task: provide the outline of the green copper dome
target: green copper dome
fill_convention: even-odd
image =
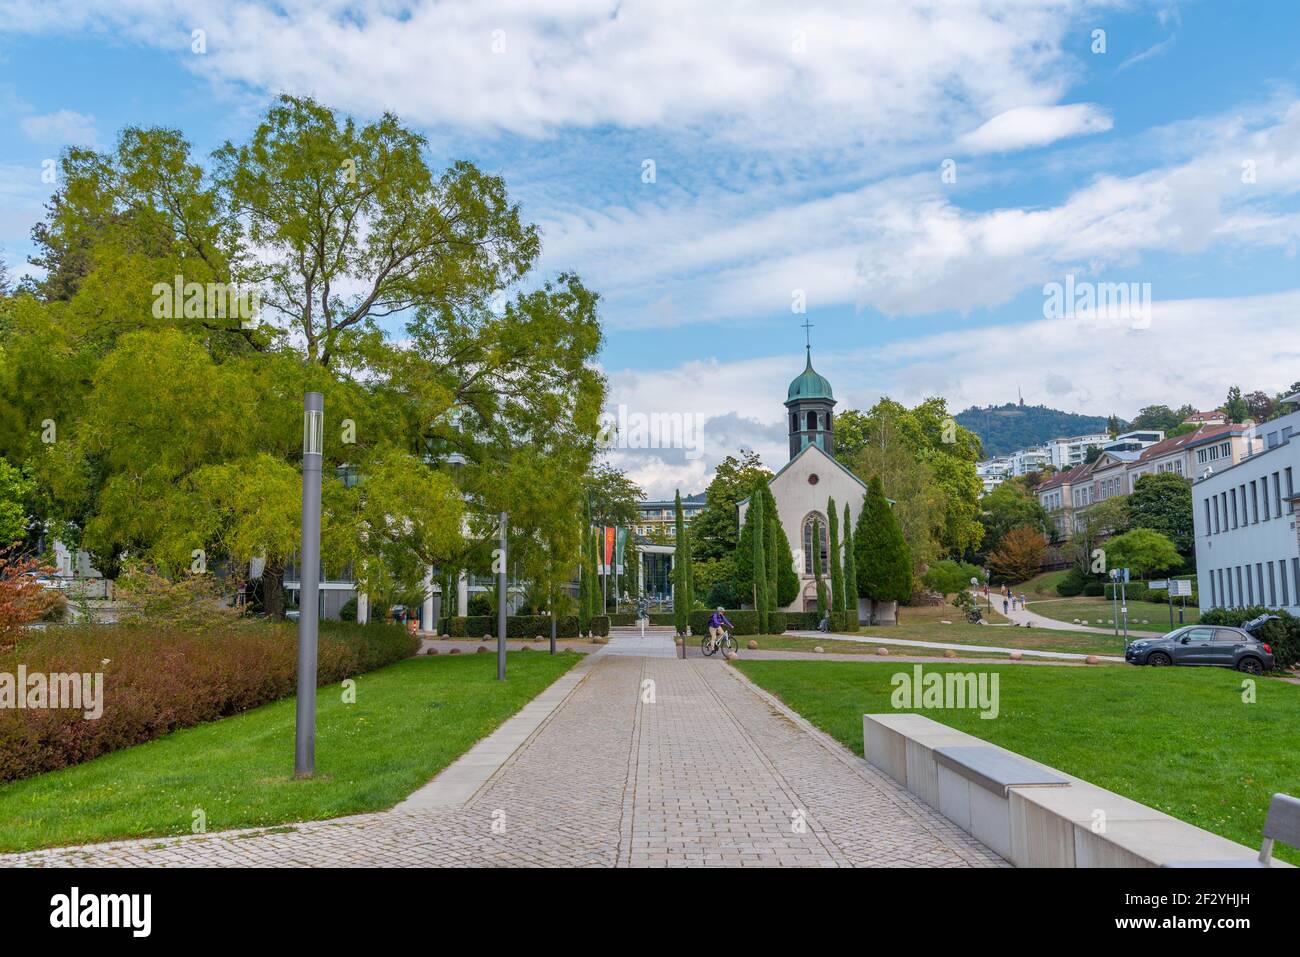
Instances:
[[[834,401],[831,385],[828,380],[813,369],[809,349],[805,370],[789,384],[787,402],[802,399],[824,399]]]

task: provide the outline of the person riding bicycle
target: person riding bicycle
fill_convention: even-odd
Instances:
[[[726,616],[723,608],[719,606],[709,619],[708,624],[710,638],[715,641],[721,636],[724,630],[734,630],[734,626]]]

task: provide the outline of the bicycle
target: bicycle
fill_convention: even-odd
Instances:
[[[701,647],[703,654],[707,657],[711,656],[720,649],[734,652],[739,648],[729,629],[723,629],[721,634],[716,640],[707,634],[701,640]]]

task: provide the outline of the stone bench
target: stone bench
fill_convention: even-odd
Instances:
[[[1236,862],[1255,860],[1258,852],[1107,790],[919,714],[891,713],[864,715],[864,757],[941,814],[1018,867],[1156,867],[1180,861],[1221,862],[1216,866],[1243,866]],[[1271,866],[1291,866],[1274,861]]]

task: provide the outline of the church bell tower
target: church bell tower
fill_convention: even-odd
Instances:
[[[833,415],[832,411],[836,402],[829,382],[812,368],[810,342],[806,347],[806,366],[804,371],[790,383],[785,404],[788,414],[790,454],[792,459],[808,445],[815,444],[829,455],[834,456]]]

